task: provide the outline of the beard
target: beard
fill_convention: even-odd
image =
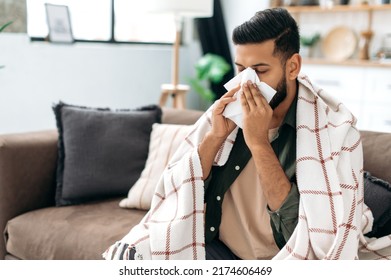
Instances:
[[[287,94],[287,85],[285,72],[283,76],[281,79],[278,84],[276,89],[276,93],[270,101],[269,104],[273,110],[286,98]]]

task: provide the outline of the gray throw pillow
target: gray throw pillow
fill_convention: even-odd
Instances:
[[[372,175],[368,172],[364,170],[364,201],[366,205],[370,208],[374,217],[374,222],[373,226],[372,231],[365,235],[369,237],[380,237],[391,234],[391,186],[389,182],[383,180]]]
[[[152,124],[161,122],[162,110],[157,106],[153,105],[130,110],[111,110],[107,108],[91,108],[71,105],[60,102],[53,106],[59,134],[58,149],[58,159],[56,179],[56,206],[76,204],[97,199],[118,196],[126,196],[130,188],[139,177],[144,167],[147,158]]]

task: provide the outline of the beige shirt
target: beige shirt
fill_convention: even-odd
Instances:
[[[222,215],[220,227],[219,239],[227,245],[235,255],[242,259],[270,259],[276,255],[279,250],[274,240],[273,234],[270,223],[270,216],[267,211],[267,203],[264,196],[253,158],[251,158],[238,177],[225,194],[222,206]],[[277,129],[269,131],[269,138],[274,138]]]

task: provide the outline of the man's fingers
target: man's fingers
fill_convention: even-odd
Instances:
[[[236,96],[234,96],[236,92],[240,89],[240,85],[237,86],[226,93],[220,98],[219,103],[220,104],[225,106],[226,105],[231,102],[236,100]]]
[[[243,85],[243,93],[246,100],[250,109],[254,109],[257,105],[254,99],[254,95],[257,94],[255,89],[250,81],[249,81]]]
[[[270,106],[267,101],[265,97],[262,94],[260,89],[259,88],[255,83],[251,83],[249,86],[252,90],[251,89],[252,97],[253,98],[255,105],[259,107],[259,106],[268,107]]]
[[[215,112],[215,113],[220,114],[223,112],[227,104],[228,104],[236,100],[236,98],[234,95],[240,88],[240,84],[238,84],[238,85],[223,95],[218,101],[216,105]]]
[[[250,110],[249,102],[246,95],[244,88],[244,85],[243,87],[242,94],[240,96],[240,101],[242,108],[243,112],[246,113]]]
[[[240,89],[240,84],[238,84],[238,85],[227,92],[221,97],[221,99],[227,97],[233,97],[236,92]]]
[[[266,99],[262,94],[260,90],[256,84],[255,83],[250,86],[254,89],[252,91],[254,100],[257,106],[265,105],[267,104],[267,100]]]

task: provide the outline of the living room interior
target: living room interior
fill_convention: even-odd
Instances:
[[[49,37],[49,25],[37,32],[31,26],[33,2],[41,2],[41,16],[45,16],[45,3],[67,6],[71,1],[0,0],[0,26],[11,22],[0,34],[0,149],[4,144],[4,152],[0,152],[0,207],[12,209],[0,219],[1,232],[7,225],[5,244],[0,244],[0,259],[100,259],[105,248],[128,231],[130,226],[141,220],[150,205],[150,193],[137,194],[148,196],[137,201],[137,207],[127,200],[129,191],[119,190],[120,195],[111,193],[103,204],[90,205],[88,200],[67,200],[58,204],[55,200],[56,176],[60,144],[58,134],[64,133],[59,126],[58,112],[68,105],[83,108],[104,108],[108,110],[131,110],[142,107],[154,113],[148,119],[150,126],[162,115],[162,124],[192,125],[211,104],[212,100],[207,100],[192,87],[184,93],[185,102],[184,111],[174,112],[174,95],[170,96],[160,112],[157,108],[162,94],[162,85],[172,82],[173,70],[174,34],[170,42],[140,42],[93,38],[88,40],[73,38],[72,42],[55,42]],[[232,30],[259,10],[277,6],[282,6],[289,10],[298,22],[303,38],[301,48],[303,60],[302,70],[321,87],[340,98],[352,111],[358,119],[357,128],[366,132],[363,137],[366,161],[365,170],[385,181],[391,182],[391,175],[388,170],[391,165],[391,59],[391,3],[386,0],[271,1],[249,0],[215,0],[214,7],[218,4],[224,23],[233,74],[234,47],[230,37]],[[206,53],[194,17],[183,18],[178,64],[179,84],[190,85],[190,79],[197,75],[195,66]],[[59,231],[63,225],[50,229],[45,220],[54,222],[60,218],[69,221],[74,232],[55,237],[54,231]],[[114,229],[119,231],[106,237],[106,226],[111,222],[127,215],[123,209],[135,207],[128,222],[121,221]],[[63,239],[66,244],[60,248],[43,247],[48,240],[55,243]],[[382,202],[391,205],[391,188],[389,184],[384,187],[387,191]],[[75,252],[64,247],[75,241],[83,251]],[[89,237],[94,230],[103,243],[96,245]],[[136,170],[140,173],[132,179],[135,184],[144,166],[147,155],[140,155],[145,157],[143,163]],[[116,0],[106,0],[111,17]],[[387,219],[384,223],[384,232],[391,233],[391,222]],[[90,3],[86,7],[94,9],[95,1],[84,1]],[[42,229],[48,229],[47,233],[36,239]],[[391,218],[390,210],[385,210],[384,217]],[[216,97],[221,95],[224,88],[220,85],[220,92],[216,92]],[[39,20],[47,25],[47,17]],[[203,85],[210,86],[210,81],[203,81]],[[86,224],[85,232],[77,233]],[[24,231],[31,231],[31,236],[25,235]],[[73,11],[69,4],[70,20]],[[156,181],[148,178],[149,185]],[[93,219],[97,219],[97,225],[93,225]],[[149,141],[144,147],[148,151]],[[15,191],[21,184],[23,189]],[[77,29],[71,20],[73,30]],[[172,138],[176,131],[170,131]],[[94,246],[95,250],[85,250]],[[11,206],[12,200],[18,202]]]
[[[11,21],[15,22],[3,31],[0,37],[2,53],[0,64],[5,66],[0,73],[2,88],[0,107],[0,133],[55,128],[51,108],[52,104],[61,100],[73,104],[96,107],[130,108],[159,102],[161,85],[171,81],[172,45],[162,44],[118,44],[86,42],[77,42],[73,44],[55,44],[45,41],[31,41],[28,33],[26,1],[4,1],[0,4],[5,14],[1,15],[2,24]],[[294,16],[299,20],[302,36],[307,38],[320,33],[321,39],[312,46],[312,58],[304,61],[303,70],[320,84],[331,92],[339,93],[348,90],[343,99],[350,103],[359,120],[358,124],[367,129],[390,130],[390,116],[388,111],[390,86],[388,79],[390,69],[388,61],[380,64],[377,56],[382,49],[390,48],[390,35],[387,27],[390,26],[389,6],[385,5],[378,9],[369,10],[361,7],[359,1],[352,0],[350,6],[322,11],[300,10],[301,7],[293,7]],[[186,18],[180,50],[179,65],[179,80],[181,84],[188,84],[188,79],[195,76],[194,66],[201,56],[203,51],[192,20]],[[269,7],[273,1],[259,1],[251,0],[242,5],[233,0],[226,0],[221,2],[231,56],[234,56],[230,35],[234,27],[253,15],[255,11]],[[338,55],[338,49],[333,53],[322,47],[322,41],[331,30],[342,26],[350,28],[355,35],[354,42],[349,43],[351,51],[347,53],[349,59],[342,53],[342,59],[332,57]],[[360,33],[370,27],[373,33],[369,46],[369,59],[360,62],[359,55],[361,40]],[[205,109],[205,101],[191,88],[186,97],[186,107],[194,109]],[[302,46],[303,57],[309,55],[305,52],[308,47]],[[375,98],[369,93],[374,87],[376,93]],[[381,105],[373,99],[382,98]],[[325,58],[324,51],[331,59]],[[362,85],[353,81],[361,81]]]

